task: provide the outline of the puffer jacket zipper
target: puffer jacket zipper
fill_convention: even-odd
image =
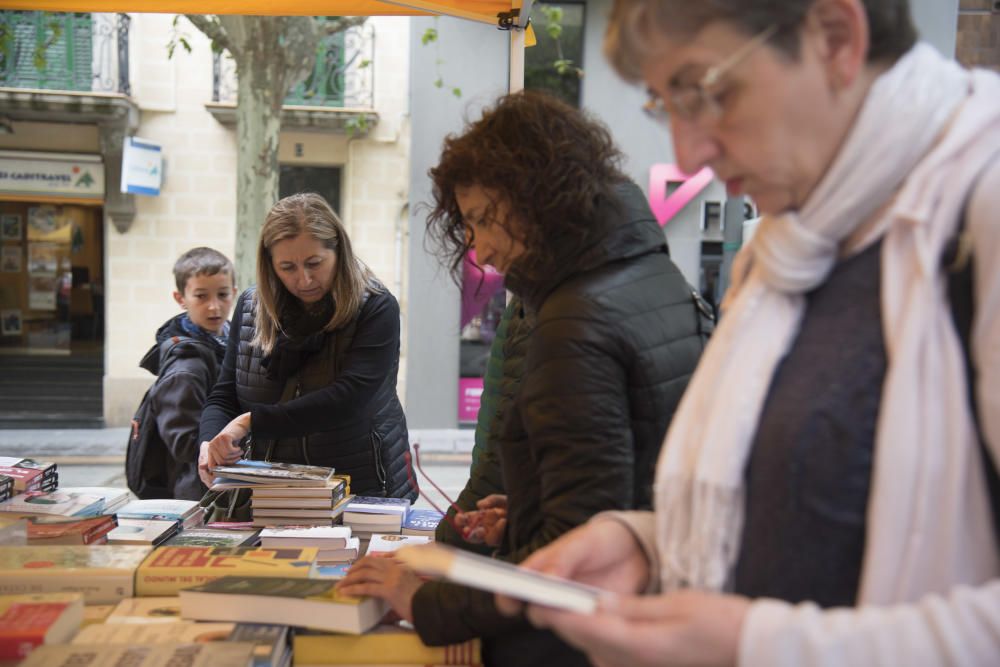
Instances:
[[[373,430],[370,437],[373,451],[376,477],[378,481],[384,496],[388,496],[387,481],[387,474],[383,464],[381,451],[382,447],[382,438],[377,431]]]

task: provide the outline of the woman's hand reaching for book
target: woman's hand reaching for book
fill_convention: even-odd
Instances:
[[[423,583],[422,579],[411,570],[389,556],[366,556],[353,564],[345,577],[336,584],[336,591],[342,594],[353,596],[369,596],[379,598],[388,602],[394,612],[402,619],[412,623],[413,619],[412,602],[414,595]]]
[[[630,530],[618,521],[610,520],[595,520],[582,525],[566,533],[550,544],[532,554],[519,565],[525,568],[591,585],[611,592],[633,594],[645,589],[650,575],[648,560]],[[523,609],[523,602],[498,595],[496,601],[498,609],[506,615],[515,615]]]
[[[491,494],[477,502],[477,510],[455,514],[455,526],[461,530],[463,538],[467,541],[473,543],[484,543],[493,547],[499,547],[507,524],[507,496],[502,494]]]
[[[216,466],[233,464],[242,457],[243,452],[238,443],[248,434],[250,427],[250,413],[245,413],[233,419],[218,435],[210,441],[202,443],[199,455],[198,468],[200,478],[205,485],[210,487],[214,477],[210,470]]]

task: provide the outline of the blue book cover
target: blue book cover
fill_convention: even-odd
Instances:
[[[433,509],[411,509],[407,518],[402,527],[404,530],[408,530],[433,533],[443,517],[443,514]]]

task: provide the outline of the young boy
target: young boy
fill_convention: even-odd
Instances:
[[[206,490],[198,475],[197,463],[200,444],[198,440],[199,421],[206,400],[215,383],[224,355],[229,329],[228,319],[236,293],[234,266],[227,257],[212,248],[198,247],[183,253],[173,268],[177,290],[173,292],[174,298],[184,311],[162,325],[156,333],[156,343],[142,359],[140,366],[159,376],[148,395],[149,407],[147,420],[155,420],[158,438],[148,438],[147,447],[166,447],[166,452],[151,453],[166,461],[163,472],[150,472],[149,486],[155,490],[152,495],[194,500],[200,499]]]

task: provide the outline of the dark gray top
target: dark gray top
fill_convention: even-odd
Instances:
[[[874,440],[886,363],[880,308],[880,242],[838,264],[824,284],[807,295],[807,304],[799,333],[784,360],[778,365],[765,401],[746,471],[746,519],[734,582],[735,592],[752,597],[771,597],[794,603],[809,600],[825,607],[855,604],[865,542],[866,514],[874,449]]]

